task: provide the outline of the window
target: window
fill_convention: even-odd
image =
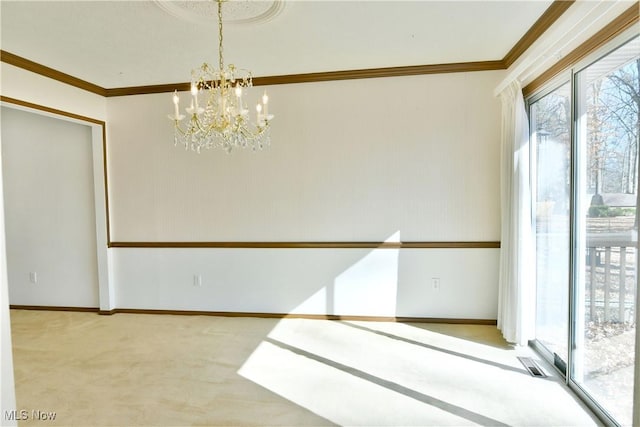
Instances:
[[[574,297],[576,324],[571,378],[621,424],[632,425],[635,343],[637,251],[638,141],[640,94],[639,80],[640,56],[640,40],[637,38],[578,72],[575,76],[576,98],[576,242]]]
[[[532,138],[533,181],[536,249],[536,337],[561,371],[565,371],[568,358],[569,281],[570,241],[570,166],[571,140],[571,111],[570,82],[566,83],[531,104],[530,111]]]
[[[633,408],[637,297],[638,221],[636,214],[638,199],[640,106],[640,39],[637,37],[596,60],[576,70],[561,83],[529,100],[529,110],[532,147],[533,203],[536,239],[536,274],[537,296],[536,319],[536,345],[544,356],[566,375],[568,384],[584,397],[601,416],[615,424],[632,425]]]

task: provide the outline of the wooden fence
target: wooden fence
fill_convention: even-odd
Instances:
[[[619,232],[617,233],[596,233],[588,235],[587,244],[587,257],[586,261],[587,273],[586,301],[589,320],[599,323],[612,321],[617,322],[634,321],[635,315],[637,260],[637,239],[633,232]]]

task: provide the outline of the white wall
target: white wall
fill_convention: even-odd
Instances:
[[[287,85],[269,87],[271,109],[277,116],[273,124],[272,147],[262,153],[209,151],[199,155],[174,147],[170,121],[165,117],[172,111],[171,94],[107,98],[111,220],[112,241],[378,241],[400,231],[402,241],[463,240],[499,240],[499,102],[491,94],[502,72],[479,72]]]
[[[9,286],[11,304],[95,307],[99,306],[96,246],[93,169],[92,129],[87,126],[15,109],[3,107],[2,146]],[[30,273],[36,273],[36,283],[32,283]]]
[[[271,109],[275,114],[271,147],[262,153],[209,151],[199,155],[173,146],[171,123],[166,117],[172,107],[170,94],[107,98],[109,178],[112,241],[424,241],[499,241],[499,102],[491,94],[502,72],[467,73],[288,85],[269,87]],[[116,307],[287,313],[468,318],[496,318],[498,249],[375,249],[147,249],[111,248]],[[441,290],[433,290],[431,278],[441,278]],[[193,286],[193,275],[202,275],[202,287]]]
[[[18,421],[5,419],[5,411],[16,410],[14,375],[13,368],[11,330],[9,309],[8,292],[7,264],[6,259],[6,243],[4,213],[4,202],[2,176],[2,157],[0,153],[0,423],[5,426],[16,426]],[[0,130],[2,126],[2,118],[0,113]],[[0,134],[0,147],[2,139]],[[0,75],[3,74],[0,68]]]
[[[16,410],[16,407],[12,351],[12,341],[9,309],[7,268],[6,257],[6,249],[3,188],[2,181],[1,153],[0,156],[0,424],[4,426],[17,425],[17,421],[6,419],[5,415],[6,411]]]
[[[114,277],[116,285],[117,307],[126,308],[312,314],[329,314],[342,315],[495,319],[497,311],[497,281],[498,249],[371,249],[161,249],[125,248],[114,250]],[[433,277],[440,278],[440,290],[434,290],[430,282]],[[194,285],[194,275],[201,275],[201,286]]]

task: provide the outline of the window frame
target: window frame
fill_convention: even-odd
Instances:
[[[529,133],[530,139],[534,132],[531,130],[532,121],[532,108],[534,104],[560,88],[565,84],[569,84],[570,94],[573,94],[573,76],[571,70],[565,70],[549,81],[540,89],[525,99],[526,108],[530,126]],[[537,187],[537,142],[529,144],[530,154],[530,183],[532,203],[531,204],[531,228],[534,234],[537,227],[536,211]],[[541,342],[536,338],[529,343],[565,380],[568,375],[568,371],[563,371],[554,362],[554,354]],[[573,162],[573,97],[571,96],[570,136],[571,148],[570,158]],[[568,283],[569,301],[571,301],[571,246],[568,262],[569,277],[567,277]],[[570,196],[570,225],[573,221],[573,188],[570,188],[569,198]],[[567,338],[569,341],[571,326],[571,313],[569,308],[569,316],[567,325],[569,333]],[[573,185],[573,165],[570,164],[571,185]],[[537,251],[534,251],[535,263],[537,266]],[[567,358],[570,359],[571,349],[569,345]],[[533,282],[537,285],[537,275]],[[537,297],[536,299],[536,314],[537,312]],[[565,361],[568,365],[569,360]]]

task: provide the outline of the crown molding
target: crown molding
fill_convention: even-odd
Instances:
[[[101,96],[106,96],[106,89],[89,82],[51,68],[37,63],[30,60],[0,49],[0,61],[14,66],[52,79]]]
[[[172,84],[152,85],[131,87],[111,88],[105,90],[105,96],[110,97],[151,94],[162,93],[167,93],[176,91],[181,92],[190,90],[190,83],[176,83]]]
[[[555,0],[543,14],[507,54],[503,59],[486,61],[420,65],[325,72],[257,77],[253,78],[254,86],[334,81],[342,80],[410,76],[417,75],[498,70],[506,69],[519,57],[573,4],[575,0]],[[6,51],[0,50],[0,61],[102,96],[107,97],[162,93],[177,91],[189,91],[190,83],[182,83],[129,87],[115,88],[105,88],[37,63]]]
[[[501,70],[506,68],[502,60],[487,61],[424,65],[380,68],[324,72],[258,77],[253,78],[253,86],[262,86],[333,81],[359,79],[394,77],[434,74],[481,71]],[[181,91],[190,91],[190,83],[169,84],[135,87],[126,87],[110,89],[106,89],[106,97],[174,92],[174,90]]]
[[[561,72],[568,69],[582,59],[631,27],[638,24],[640,17],[640,9],[636,3],[575,49],[553,65],[523,88],[523,96],[527,97],[543,86]]]
[[[288,75],[263,77],[257,77],[253,79],[255,86],[266,85],[301,83],[344,80],[371,78],[396,77],[417,75],[449,73],[483,71],[500,70],[505,68],[502,60],[494,60],[492,61],[485,61],[421,65],[411,66],[376,68],[312,73]]]
[[[576,0],[555,0],[534,24],[504,57],[503,60],[505,68],[509,68],[533,43],[557,21],[575,1]]]

